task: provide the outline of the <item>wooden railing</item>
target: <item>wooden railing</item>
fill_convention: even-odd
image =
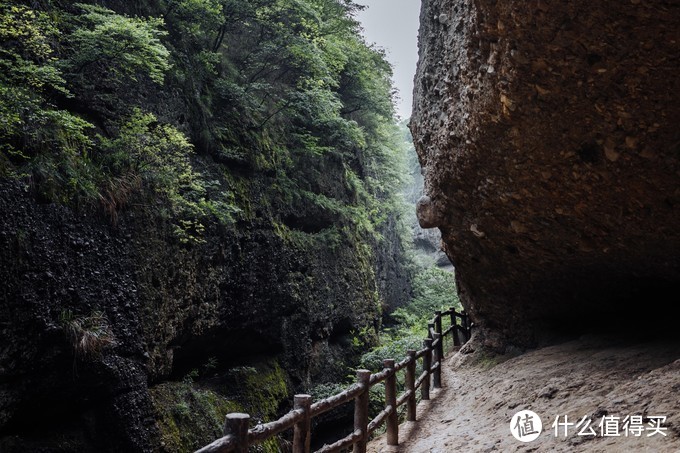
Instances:
[[[430,400],[430,387],[441,388],[442,361],[445,357],[444,339],[451,334],[454,346],[459,346],[470,338],[472,326],[468,316],[452,308],[446,311],[437,311],[434,318],[428,323],[428,338],[424,340],[424,348],[418,351],[409,350],[406,358],[397,363],[394,359],[384,360],[384,370],[373,375],[369,370],[357,370],[357,382],[340,393],[314,403],[310,395],[294,395],[294,409],[275,421],[249,428],[250,416],[242,413],[231,413],[226,416],[223,437],[200,449],[195,453],[247,453],[249,446],[261,443],[286,430],[293,428],[292,453],[309,453],[311,449],[311,419],[354,399],[354,429],[352,433],[330,445],[325,445],[315,453],[337,452],[353,446],[353,453],[365,453],[367,443],[372,433],[386,423],[387,445],[398,445],[398,408],[406,404],[406,420],[415,422],[417,405],[416,392],[420,388],[422,400]],[[385,408],[373,419],[369,421],[369,391],[371,387],[385,381]],[[405,392],[397,396],[397,372],[405,370]],[[442,332],[442,320],[443,316],[450,316],[451,325]],[[417,360],[422,358],[422,373],[416,377]]]

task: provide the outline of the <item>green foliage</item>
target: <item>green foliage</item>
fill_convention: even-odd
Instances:
[[[233,412],[248,412],[255,420],[268,422],[277,419],[280,401],[288,400],[288,387],[286,375],[276,361],[260,363],[253,367],[245,366],[231,368],[227,374],[227,381],[216,385],[219,380],[212,380],[213,385],[207,388],[201,383],[204,378],[215,377],[206,375],[214,372],[216,365],[216,359],[209,359],[201,372],[192,369],[181,382],[170,382],[159,385],[150,389],[154,409],[163,447],[161,451],[173,452],[180,451],[194,451],[222,436],[222,428],[226,414]],[[258,451],[273,453],[279,451],[278,440],[274,438],[262,444]]]
[[[347,383],[321,383],[313,386],[309,391],[309,392],[315,402],[335,395],[345,390],[351,384]]]
[[[149,389],[158,429],[160,433],[160,451],[168,452],[193,451],[220,437],[222,433],[222,428],[226,414],[233,412],[242,412],[243,408],[237,403],[226,398],[211,390],[198,388],[190,382],[168,382]]]
[[[263,195],[275,204],[291,198],[327,213],[336,224],[326,232],[338,243],[351,236],[369,241],[379,237],[380,226],[401,207],[396,191],[402,172],[403,149],[393,117],[391,71],[382,51],[366,46],[359,34],[359,27],[352,15],[360,8],[351,2],[332,0],[161,0],[156,16],[131,16],[99,6],[77,3],[66,8],[51,4],[42,11],[11,2],[2,5],[0,20],[0,138],[4,174],[8,163],[32,174],[38,188],[51,200],[66,203],[80,199],[99,200],[114,221],[132,197],[148,189],[167,202],[177,235],[185,242],[200,242],[209,221],[230,225],[241,212],[233,194],[219,180],[204,177],[195,168],[192,151],[207,152],[276,176],[271,192]],[[142,90],[179,94],[186,103],[188,130],[152,114]],[[329,189],[321,170],[312,179],[303,169],[322,165],[332,155],[343,160],[345,195]]]
[[[419,329],[414,332],[408,329],[401,329],[396,336],[388,333],[384,333],[381,339],[381,345],[362,355],[361,360],[361,366],[374,372],[379,371],[383,369],[383,361],[386,359],[393,359],[400,361],[407,357],[407,350],[418,350],[422,347],[425,329]]]
[[[67,110],[57,108],[48,100],[47,93],[56,93],[62,96],[70,96],[50,44],[57,38],[58,31],[52,24],[48,15],[18,4],[4,3],[0,7],[0,152],[11,162],[24,163],[28,169],[36,173],[46,193],[66,192],[69,198],[82,193],[93,193],[93,185],[88,181],[82,181],[80,176],[88,173],[87,150],[93,145],[86,132],[93,125]]]
[[[381,332],[380,345],[362,355],[361,362],[362,366],[373,371],[381,371],[383,359],[394,359],[399,361],[406,357],[408,349],[417,350],[421,348],[423,339],[427,336],[427,324],[437,310],[446,310],[451,307],[461,310],[457,294],[454,275],[453,273],[433,266],[422,270],[416,275],[413,282],[414,296],[408,304],[394,311],[391,315],[396,321],[396,325]],[[448,320],[444,319],[444,329]]]
[[[397,309],[392,316],[403,324],[410,325],[418,324],[432,317],[436,310],[445,310],[453,306],[460,310],[460,303],[458,299],[454,274],[449,271],[443,270],[435,266],[417,273],[413,281],[414,296],[411,302],[407,306]]]
[[[177,196],[180,184],[189,185],[195,182],[196,176],[193,172],[189,158],[194,149],[184,135],[171,126],[158,123],[154,115],[136,110],[130,118],[122,124],[116,137],[111,140],[100,136],[100,144],[105,156],[102,163],[114,174],[121,174],[128,171],[132,171],[138,174],[156,190],[169,197]]]
[[[207,200],[208,189],[219,189],[219,183],[205,180],[202,175],[193,168],[190,157],[193,152],[193,147],[184,135],[172,126],[158,123],[154,115],[136,110],[130,118],[121,125],[118,135],[113,139],[98,137],[103,152],[102,163],[109,173],[119,178],[132,175],[139,177],[144,184],[170,205],[172,218],[175,224],[175,232],[183,242],[202,242],[204,227],[200,220],[212,215],[224,224],[230,224],[233,220],[232,215],[240,211],[226,199],[228,191],[221,191],[215,200]],[[129,191],[110,191],[103,200],[114,211],[124,205],[126,200],[130,195]]]
[[[114,223],[122,212],[139,206],[170,224],[177,238],[185,244],[202,243],[213,230],[240,222],[260,228],[269,226],[293,248],[309,253],[346,251],[356,265],[347,271],[361,275],[363,296],[353,308],[367,312],[366,319],[377,312],[375,257],[383,229],[402,216],[404,205],[398,191],[404,173],[404,144],[394,117],[391,69],[383,52],[364,43],[354,13],[361,7],[348,0],[160,0],[156,2],[106,2],[116,11],[88,3],[5,1],[0,4],[0,174],[29,175],[32,186],[48,201],[80,206],[103,206]],[[214,393],[194,388],[201,375],[190,373],[184,382],[156,390],[156,401],[162,400],[160,422],[167,450],[186,450],[200,446],[192,430],[214,437],[229,405]],[[240,370],[233,377],[245,391],[241,408],[265,420],[277,411],[275,401],[288,392],[285,378],[277,364],[269,370]],[[356,326],[354,349],[363,350],[375,343],[373,327]],[[82,331],[97,331],[97,315],[76,320]],[[202,373],[212,372],[216,364],[207,363]],[[207,420],[203,426],[192,427],[199,419]],[[270,393],[255,393],[265,387]]]
[[[132,81],[137,81],[139,75],[145,75],[158,84],[163,84],[165,72],[169,69],[169,52],[160,40],[166,33],[161,30],[164,24],[161,18],[129,18],[102,7],[80,3],[75,5],[84,12],[74,17],[76,28],[66,41],[70,48],[69,57],[63,62],[70,76],[77,78],[77,83],[84,85],[92,83],[101,84],[121,84]]]
[[[166,11],[165,16],[168,17],[170,22],[173,27],[173,31],[187,39],[194,45],[202,45],[207,46],[213,44],[214,34],[224,20],[223,15],[223,3],[218,0],[168,0],[165,6]]]
[[[261,421],[270,421],[275,419],[280,402],[288,398],[288,384],[286,375],[276,360],[260,364],[255,367],[239,367],[230,369],[229,373],[240,393],[237,397],[243,404],[247,412]]]

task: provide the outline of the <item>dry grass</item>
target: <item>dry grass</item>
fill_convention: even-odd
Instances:
[[[142,180],[141,176],[133,172],[129,172],[119,177],[115,177],[110,179],[103,190],[99,193],[100,201],[105,211],[109,216],[113,224],[117,223],[119,210],[125,206],[134,193],[140,190],[142,185]]]
[[[99,311],[93,311],[89,316],[79,317],[75,317],[70,310],[63,311],[61,317],[62,326],[68,333],[72,341],[77,356],[86,357],[98,356],[106,348],[116,344],[115,338],[107,319],[103,313]]]

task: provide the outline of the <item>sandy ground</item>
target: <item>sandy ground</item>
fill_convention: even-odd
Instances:
[[[528,352],[512,358],[490,358],[478,352],[467,354],[458,353],[448,358],[445,364],[442,389],[434,393],[430,401],[422,401],[418,406],[418,422],[400,424],[400,446],[388,447],[384,435],[369,443],[369,452],[477,452],[554,451],[563,452],[680,452],[680,342],[663,342],[631,344],[612,338],[585,337],[577,340]],[[526,443],[515,440],[510,430],[512,415],[523,409],[533,410],[543,420],[543,431],[536,440]],[[558,415],[563,423],[565,414],[570,422],[579,422],[586,417],[581,427],[569,426],[566,438],[562,426],[557,437],[552,426]],[[648,417],[667,416],[662,425],[664,436],[653,431]],[[625,416],[638,416],[642,419],[634,419],[627,437],[623,427]],[[604,416],[609,427],[608,434],[619,434],[605,437],[600,424]],[[637,423],[641,423],[644,429],[639,437],[634,436]],[[577,435],[580,429],[597,436]]]

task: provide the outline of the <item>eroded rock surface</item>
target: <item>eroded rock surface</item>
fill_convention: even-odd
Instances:
[[[539,325],[585,311],[582,317],[607,319],[612,313],[653,300],[660,313],[673,299],[661,297],[680,282],[680,134],[676,125],[680,119],[679,36],[680,6],[674,1],[568,2],[526,1],[424,0],[421,16],[420,55],[411,128],[425,175],[427,197],[443,214],[424,218],[426,225],[440,227],[447,253],[456,267],[462,299],[478,323],[523,343],[533,342],[526,324]],[[657,321],[664,316],[650,315]]]

